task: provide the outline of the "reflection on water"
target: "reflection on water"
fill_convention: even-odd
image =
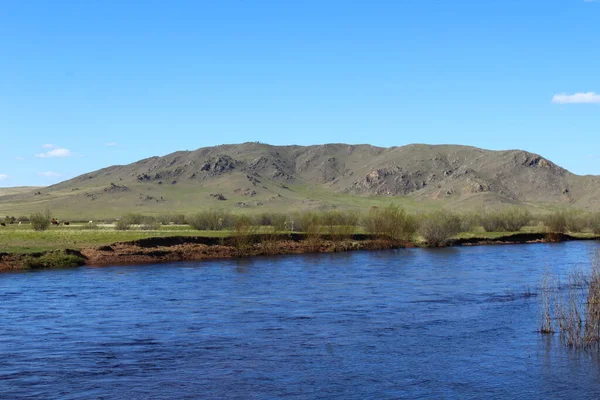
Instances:
[[[593,241],[554,244],[471,247],[428,250],[422,249],[255,258],[225,261],[148,266],[91,268],[0,275],[0,398],[285,398],[527,398],[535,396],[550,398],[600,398],[600,361],[596,352],[575,352],[560,345],[558,338],[536,334],[537,298],[527,295],[527,288],[536,289],[546,271],[563,276],[571,269],[589,270],[589,254],[598,247]]]

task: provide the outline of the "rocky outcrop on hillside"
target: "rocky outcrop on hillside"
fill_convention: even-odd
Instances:
[[[115,166],[92,172],[40,191],[45,195],[57,191],[68,191],[79,188],[95,193],[100,188],[114,196],[125,193],[132,185],[152,187],[177,188],[183,185],[192,194],[196,187],[205,197],[212,190],[218,191],[226,198],[239,196],[257,197],[257,201],[267,201],[281,190],[294,191],[298,188],[314,188],[340,194],[363,196],[408,196],[420,199],[460,202],[483,195],[489,201],[553,204],[600,210],[600,178],[593,176],[577,176],[539,155],[519,150],[491,151],[466,146],[417,144],[399,147],[383,148],[366,145],[331,144],[312,146],[273,146],[257,143],[245,143],[237,145],[225,145],[178,152],[161,157],[154,157],[124,166]]]

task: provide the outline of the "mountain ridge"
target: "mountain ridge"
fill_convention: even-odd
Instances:
[[[570,207],[590,210],[600,209],[600,176],[576,175],[540,155],[522,150],[487,150],[471,146],[414,144],[384,148],[365,144],[352,145],[341,143],[305,146],[294,145],[278,146],[254,142],[200,148],[189,151],[178,151],[162,156],[149,157],[129,164],[109,166],[30,193],[0,196],[0,212],[16,201],[29,205],[44,203],[53,208],[62,208],[61,203],[76,205],[79,210],[88,207],[110,208],[112,214],[121,209],[158,212],[165,209],[188,211],[196,207],[233,207],[257,209],[352,207],[366,206],[367,199],[395,201],[460,209],[514,205],[545,208]]]

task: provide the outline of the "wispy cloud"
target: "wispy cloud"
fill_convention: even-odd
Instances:
[[[20,161],[24,160],[25,158],[20,156],[16,156],[15,159],[15,160]]]
[[[74,156],[74,152],[73,154],[69,149],[58,147],[43,153],[36,154],[35,156],[39,158],[46,158],[65,157],[69,157]]]
[[[7,174],[0,174],[0,181],[5,180],[9,177]]]
[[[556,104],[600,104],[600,95],[593,92],[589,92],[585,93],[581,92],[570,95],[565,93],[557,94],[553,96],[552,102]]]
[[[46,171],[44,172],[38,172],[39,177],[40,176],[47,177],[57,177],[61,176],[61,174],[51,171]]]
[[[42,145],[42,148],[48,149],[52,149],[58,147],[58,146],[51,144],[46,144]]]
[[[113,147],[117,146],[117,143],[115,142],[109,142],[105,143],[105,146],[108,147]]]

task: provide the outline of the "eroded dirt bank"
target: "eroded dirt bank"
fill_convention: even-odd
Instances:
[[[416,247],[412,242],[393,242],[368,235],[357,235],[341,240],[326,236],[311,238],[301,234],[293,234],[267,237],[261,236],[253,236],[242,238],[230,237],[222,239],[216,238],[180,236],[174,237],[150,238],[127,242],[121,242],[105,246],[83,248],[82,250],[62,250],[24,255],[20,254],[0,253],[0,271],[83,265],[123,265],[216,259],[262,255],[274,255],[367,250],[379,250],[397,248]],[[597,240],[598,238],[579,238],[564,234],[522,233],[493,238],[467,238],[450,240],[448,246],[458,246],[557,242],[573,240]]]
[[[81,252],[86,258],[86,264],[94,265],[135,264],[191,260],[219,259],[246,256],[295,254],[325,252],[386,249],[412,246],[412,243],[403,243],[393,244],[388,241],[378,240],[350,240],[338,241],[324,240],[314,241],[279,240],[270,242],[254,243],[241,246],[225,243],[209,244],[172,241],[170,237],[167,243],[163,243],[159,240],[145,241],[141,243],[117,243],[113,245],[96,248],[85,249]]]

